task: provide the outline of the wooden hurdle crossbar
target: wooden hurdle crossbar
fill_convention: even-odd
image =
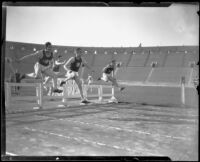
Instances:
[[[68,88],[70,87],[74,91],[76,85],[65,85],[63,89],[63,95],[59,96],[44,96],[43,93],[43,87],[42,83],[11,83],[7,82],[5,83],[6,87],[6,106],[10,106],[11,102],[14,101],[21,100],[21,99],[29,101],[36,100],[39,107],[43,108],[44,99],[55,99],[59,98],[62,99],[62,102],[65,103],[71,98],[79,98],[80,96],[80,94],[74,95],[74,92],[71,92],[72,94],[69,93]],[[99,101],[103,101],[103,97],[111,97],[111,100],[116,100],[115,96],[114,95],[114,88],[113,86],[105,85],[83,85],[83,91],[85,96],[88,97],[98,97]],[[35,87],[36,89],[36,96],[16,96],[13,98],[11,94],[11,87],[14,86],[31,87]],[[89,88],[97,88],[98,90],[98,94],[92,94],[88,95],[87,90],[85,90]],[[111,94],[103,94],[103,88],[111,88]]]
[[[43,102],[42,104],[43,98],[42,100],[43,95],[42,84],[40,83],[12,83],[6,82],[5,85],[6,90],[4,91],[6,92],[5,99],[6,106],[10,106],[10,104],[14,99],[15,101],[18,100],[22,99],[29,100],[36,100],[38,105],[41,106],[42,106]],[[35,87],[36,89],[36,96],[25,96],[21,97],[19,96],[15,97],[15,99],[12,98],[11,91],[11,87],[13,86],[28,87]]]
[[[87,97],[98,97],[99,101],[103,101],[103,97],[111,97],[111,99],[115,99],[116,101],[116,98],[114,96],[114,87],[109,85],[89,85],[86,84],[82,85],[83,90],[83,94]],[[74,91],[75,91],[77,86],[75,85],[71,86],[73,85],[66,85],[64,89],[65,93],[64,91],[64,95],[66,96],[65,98],[64,96],[65,102],[67,98],[73,98],[80,97],[80,91],[77,95]],[[90,88],[96,88],[98,89],[98,93],[96,94],[88,94],[87,91]],[[111,89],[111,93],[109,94],[105,94],[103,93],[103,89],[106,89],[104,88],[109,88]],[[72,91],[69,91],[68,88],[72,88]]]
[[[84,90],[85,92],[86,90],[85,95],[86,93],[87,97],[99,97],[99,101],[102,101],[103,99],[103,97],[111,97],[112,100],[114,97],[114,87],[109,85],[87,85],[87,84],[83,86]],[[87,89],[90,88],[97,88],[98,90],[98,95],[90,95],[92,94],[88,95],[87,93]],[[103,93],[103,89],[105,89],[106,88],[110,88],[111,90],[111,94],[105,94]]]

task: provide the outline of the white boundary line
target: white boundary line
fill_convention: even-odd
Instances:
[[[106,126],[99,124],[84,122],[73,120],[66,120],[68,121],[76,123],[88,125],[93,125],[94,127],[94,125],[98,127],[101,127],[105,129],[113,129],[122,131],[131,132],[135,132],[139,133],[144,134],[155,136],[157,136],[171,138],[183,140],[188,140],[190,141],[191,139],[183,137],[177,137],[168,135],[164,135],[155,133],[154,134],[149,132],[141,131],[137,130],[125,129],[117,127],[110,126]]]
[[[135,151],[133,148],[126,147],[114,145],[107,144],[100,142],[96,141],[92,141],[84,138],[82,137],[77,137],[67,136],[60,134],[54,133],[47,131],[34,129],[32,128],[24,127],[24,129],[29,130],[33,132],[38,132],[42,133],[56,136],[68,139],[70,140],[71,139],[79,142],[83,142],[96,146],[96,145],[99,146],[97,145],[101,146],[110,147],[110,148],[123,150],[130,152]],[[156,154],[150,153],[148,153],[149,155],[156,156]],[[136,151],[144,151],[144,149],[137,149]]]
[[[6,152],[6,155],[13,156],[19,156],[17,154],[11,153],[10,152]]]
[[[120,131],[130,132],[134,133],[134,132],[148,135],[157,136],[169,138],[172,138],[182,140],[186,140],[191,141],[191,139],[190,138],[180,137],[173,136],[161,134],[156,133],[152,133],[138,130],[125,129],[113,126],[105,126],[100,124],[85,122],[74,120],[67,119],[67,120],[65,118],[59,119],[55,118],[55,120],[51,120],[49,121],[51,122],[55,122],[53,121],[58,120],[64,121],[65,119],[68,122],[76,123],[86,125],[90,125],[100,127],[106,129],[114,129]],[[53,117],[50,118],[54,119]]]
[[[179,87],[177,88],[181,87],[181,84],[176,84],[164,83],[160,83],[146,82],[147,83],[139,82],[131,82],[119,81],[117,82],[121,85],[134,86],[150,86],[154,87],[152,86],[157,87]],[[185,85],[185,87],[192,88],[194,88],[194,86],[190,85]]]

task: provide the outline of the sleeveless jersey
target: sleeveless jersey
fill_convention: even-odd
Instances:
[[[74,60],[70,65],[69,69],[73,71],[78,72],[79,69],[81,65],[82,61],[81,57],[80,59],[78,59],[75,57],[74,56]]]
[[[110,65],[108,65],[104,70],[103,72],[107,74],[110,74],[113,70],[114,72],[114,66]]]
[[[45,52],[43,49],[42,53],[43,51],[43,57],[39,59],[39,63],[44,66],[48,66],[50,61],[53,59],[53,54],[51,51],[51,56],[49,57],[47,57]]]
[[[53,68],[54,73],[55,72],[59,72],[60,68],[61,65],[55,65]]]

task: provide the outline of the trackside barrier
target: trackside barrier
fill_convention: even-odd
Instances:
[[[179,83],[173,83],[175,84],[169,83],[164,83],[158,82],[160,83],[150,82],[146,83],[146,84],[142,82],[119,82],[119,86],[120,85],[126,86],[126,90],[124,91],[123,96],[117,91],[115,92],[115,96],[119,102],[141,103],[143,103],[151,105],[171,105],[184,106],[182,107],[189,106],[198,106],[198,94],[195,87],[192,85],[188,85],[186,82],[186,78],[187,77],[183,76],[179,78]]]
[[[81,94],[73,92],[75,91],[77,86],[75,85],[70,85],[66,84],[63,88],[63,92],[62,95],[58,96],[44,96],[43,93],[43,87],[42,83],[9,83],[7,82],[5,83],[6,87],[6,91],[5,89],[6,95],[6,106],[10,106],[11,102],[14,101],[22,100],[31,101],[36,100],[39,107],[43,107],[44,103],[44,99],[54,99],[61,98],[63,103],[67,103],[68,99],[73,98],[80,98],[80,95]],[[103,85],[83,85],[83,92],[86,97],[98,97],[99,101],[103,101],[103,97],[111,97],[110,102],[117,102],[117,101],[114,95],[114,88],[113,86]],[[11,92],[11,87],[14,86],[31,87],[35,87],[36,89],[36,96],[18,96],[12,97]],[[88,94],[87,91],[88,88],[97,88],[98,90],[98,94]],[[103,89],[105,88],[109,88],[112,90],[111,94],[103,94]],[[71,90],[68,89],[71,88]]]
[[[181,101],[182,105],[185,105],[185,77],[181,77]]]
[[[43,97],[42,84],[40,83],[9,83],[7,82],[5,83],[6,87],[5,85],[6,91],[5,89],[6,95],[5,94],[6,98],[6,106],[10,106],[10,103],[13,101],[25,99],[23,100],[36,100],[38,105],[41,106],[42,104]],[[32,97],[34,96],[25,96],[21,97],[17,96],[18,97],[12,97],[11,92],[11,88],[12,86],[29,87],[35,87],[36,89],[36,96]]]
[[[105,85],[90,85],[84,84],[83,86],[82,84],[83,91],[83,95],[88,98],[91,97],[95,97],[95,98],[97,97],[99,101],[103,101],[104,98],[102,97],[111,97],[110,100],[110,102],[117,102],[117,101],[114,95],[114,88],[113,86]],[[80,93],[78,89],[77,85],[69,85],[67,84],[64,88],[63,101],[65,102],[68,100],[66,99],[75,98],[80,98]],[[95,88],[99,91],[98,92],[97,94],[88,94],[88,89],[91,88]],[[111,93],[109,94],[105,94],[103,93],[103,89],[111,89]]]

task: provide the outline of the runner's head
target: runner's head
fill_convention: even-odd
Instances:
[[[77,48],[75,52],[76,53],[76,57],[80,58],[82,56],[83,52],[84,51],[80,48]]]
[[[46,42],[45,45],[45,50],[49,52],[52,52],[52,46],[51,42]]]
[[[111,62],[112,65],[115,65],[116,61],[114,58]]]

